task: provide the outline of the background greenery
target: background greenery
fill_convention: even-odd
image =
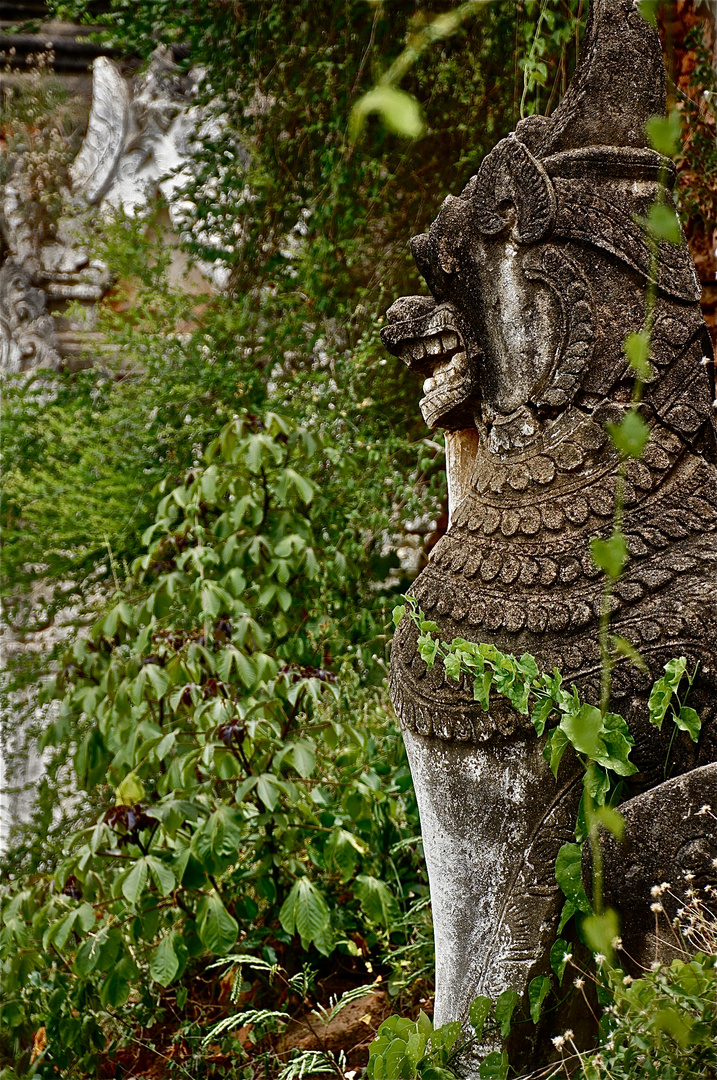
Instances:
[[[421,104],[423,136],[407,141],[371,114],[357,142],[347,138],[351,108],[435,15],[453,5],[356,0],[112,1],[105,40],[144,61],[163,42],[206,71],[199,98],[209,122],[195,154],[195,179],[183,194],[188,255],[229,268],[228,292],[198,297],[170,284],[166,207],[151,204],[143,216],[96,224],[92,240],[116,281],[101,310],[101,329],[115,349],[86,371],[9,379],[4,408],[4,584],[8,619],[20,637],[46,625],[61,610],[84,633],[51,652],[26,652],[11,664],[3,692],[3,724],[40,734],[47,764],[31,829],[20,830],[6,859],[0,939],[4,996],[0,1052],[4,1076],[95,1076],[103,1063],[152,1044],[170,1074],[274,1076],[260,1049],[243,1050],[228,1025],[215,1036],[219,1052],[208,1054],[202,1040],[228,1012],[206,963],[234,952],[235,991],[254,1012],[254,1039],[283,1021],[272,1015],[278,994],[287,1016],[318,1000],[317,979],[339,971],[346,987],[372,982],[377,972],[406,1008],[430,994],[432,955],[418,819],[403,747],[387,701],[385,680],[392,606],[419,562],[399,559],[396,551],[435,532],[446,507],[442,442],[421,423],[414,380],[381,350],[381,313],[397,295],[422,291],[406,241],[429,224],[446,193],[459,191],[487,152],[527,112],[554,108],[570,78],[585,12],[579,0],[486,4],[420,54],[400,84]],[[2,119],[5,133],[42,151],[72,130],[73,114],[54,88],[40,101],[16,97]],[[88,3],[53,3],[56,18],[90,18]]]

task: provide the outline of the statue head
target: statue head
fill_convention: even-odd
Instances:
[[[675,175],[673,164],[648,147],[645,122],[665,110],[665,77],[659,38],[632,0],[594,0],[578,71],[563,101],[552,117],[528,117],[485,158],[458,198],[448,195],[428,232],[414,238],[410,248],[431,295],[400,298],[389,310],[382,336],[385,346],[425,378],[421,409],[428,425],[453,430],[475,427],[491,435],[501,430],[506,436],[492,439],[495,446],[523,444],[575,402],[613,396],[630,376],[622,345],[626,333],[642,328],[645,286],[653,271],[650,243],[640,220],[659,196],[669,202]],[[701,292],[687,248],[661,242],[657,284],[662,303],[694,304]],[[618,320],[615,309],[626,291],[635,298]],[[694,330],[693,319],[685,323],[685,341]],[[630,56],[640,57],[640,64],[625,62]]]

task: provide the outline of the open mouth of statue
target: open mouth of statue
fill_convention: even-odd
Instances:
[[[473,397],[475,364],[463,335],[456,324],[460,320],[451,304],[428,305],[425,298],[405,298],[388,311],[389,323],[382,332],[383,341],[393,353],[402,359],[410,369],[425,376],[420,407],[429,426],[446,426],[463,425],[473,414],[467,403]]]

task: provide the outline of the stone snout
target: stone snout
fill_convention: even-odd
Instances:
[[[479,372],[482,354],[470,328],[452,303],[437,303],[429,297],[402,297],[386,312],[389,323],[382,331],[382,340],[389,350],[404,361],[410,369],[424,376],[423,397],[420,402],[422,415],[429,426],[455,429],[474,426],[478,399]]]

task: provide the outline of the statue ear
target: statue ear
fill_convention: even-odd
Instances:
[[[472,202],[476,223],[481,233],[493,237],[504,231],[515,221],[514,234],[519,243],[529,244],[545,239],[552,229],[555,220],[556,198],[551,180],[541,164],[520,141],[511,136],[501,141],[484,160],[479,171],[464,189],[461,198]]]

